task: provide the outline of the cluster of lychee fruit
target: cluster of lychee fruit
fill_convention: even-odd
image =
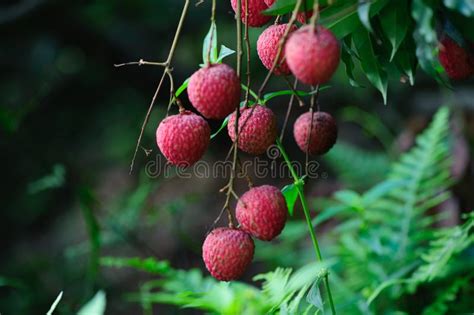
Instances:
[[[180,107],[179,114],[166,117],[159,125],[156,132],[156,140],[159,148],[170,164],[182,167],[190,166],[202,158],[210,142],[210,127],[204,118],[219,120],[229,117],[228,124],[228,135],[241,151],[255,155],[263,154],[277,139],[277,120],[272,110],[264,105],[256,104],[250,107],[240,107],[241,89],[240,79],[232,67],[225,64],[207,64],[193,74],[190,78],[187,89],[189,100],[199,115]],[[238,199],[235,216],[240,226],[216,228],[207,235],[203,245],[203,259],[208,270],[218,280],[229,281],[240,277],[252,260],[254,252],[253,237],[265,241],[270,241],[280,234],[284,227],[287,219],[287,205],[282,193],[277,187],[266,185],[252,188]],[[293,74],[299,81],[314,86],[327,82],[336,70],[340,60],[340,46],[338,41],[330,31],[321,26],[304,26],[299,29],[292,25],[286,45],[280,51],[280,57],[273,71],[275,75],[286,75]],[[337,136],[337,127],[335,121],[330,114],[311,110],[298,118],[294,125],[294,138],[301,150],[312,155],[324,154],[335,144]],[[288,25],[282,24],[269,26],[260,36],[257,43],[257,52],[264,66],[271,70],[277,56],[280,43]],[[260,13],[273,4],[274,0],[248,0],[248,16],[244,21],[248,21],[248,26],[261,26],[269,22],[270,17]],[[303,22],[307,19],[306,12],[298,17]],[[231,0],[231,4],[235,11],[237,0]],[[242,12],[245,12],[245,1],[242,1]],[[240,109],[237,122],[236,108]]]

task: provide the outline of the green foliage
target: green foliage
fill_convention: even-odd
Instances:
[[[326,252],[331,254],[330,265],[307,263],[311,258],[304,254],[304,248],[296,249],[306,234],[303,222],[290,222],[277,243],[269,245],[257,241],[257,260],[303,266],[294,273],[291,269],[278,267],[272,272],[255,276],[254,281],[262,281],[261,288],[240,282],[220,283],[209,277],[203,277],[199,270],[175,270],[165,262],[139,259],[109,258],[101,260],[108,266],[130,267],[151,272],[158,275],[160,279],[150,281],[142,285],[138,293],[128,295],[131,300],[140,302],[147,311],[156,303],[170,304],[203,310],[212,314],[259,314],[270,313],[289,314],[324,313],[324,306],[319,283],[328,272],[334,289],[334,295],[339,312],[345,314],[373,314],[404,313],[404,307],[412,311],[419,308],[409,297],[422,287],[438,292],[431,305],[427,305],[422,311],[426,314],[448,314],[453,301],[467,294],[463,289],[474,274],[470,271],[457,267],[460,262],[474,264],[474,258],[464,255],[473,246],[474,212],[469,215],[464,225],[438,230],[433,229],[440,216],[427,212],[449,198],[449,188],[452,183],[450,176],[450,151],[449,110],[441,107],[430,126],[417,137],[416,144],[411,150],[403,155],[387,169],[388,161],[384,161],[380,171],[388,177],[363,194],[348,190],[337,191],[331,206],[324,209],[313,221],[316,226],[332,218],[340,222],[327,237],[324,248]],[[465,305],[457,305],[456,310],[467,310]],[[289,192],[296,185],[290,185],[284,191]],[[362,170],[368,170],[368,166],[362,166]]]
[[[470,0],[450,0],[438,1],[408,0],[396,1],[379,0],[369,1],[346,0],[348,1],[334,1],[329,5],[324,1],[319,1],[320,6],[324,6],[320,13],[320,23],[331,30],[343,42],[342,59],[346,67],[346,73],[351,86],[360,87],[360,83],[355,80],[353,73],[354,67],[359,64],[368,80],[381,94],[386,104],[389,78],[397,80],[400,74],[408,77],[410,84],[414,84],[417,63],[428,74],[444,85],[449,86],[449,82],[441,76],[444,71],[438,60],[438,38],[435,26],[441,22],[434,12],[440,12],[449,8],[454,10],[467,17],[472,17],[474,13],[474,6]],[[265,13],[273,15],[280,15],[291,12],[295,6],[297,0],[279,0]],[[313,5],[314,0],[308,0],[303,3],[303,7],[309,10]],[[357,56],[348,52],[353,49],[357,51]]]
[[[447,314],[449,310],[449,303],[455,301],[457,296],[462,289],[469,284],[471,278],[460,278],[455,280],[451,285],[446,288],[442,288],[442,290],[439,290],[438,294],[434,302],[424,309],[422,315],[438,315]]]
[[[168,261],[157,261],[151,258],[145,259],[143,260],[137,257],[133,258],[108,257],[102,257],[100,260],[101,265],[109,267],[113,267],[117,268],[124,267],[131,267],[136,269],[145,271],[151,273],[161,274],[168,271],[170,267]]]
[[[223,45],[222,44],[220,50],[218,50],[217,28],[216,23],[212,20],[211,25],[208,34],[204,37],[202,52],[203,62],[202,66],[206,65],[210,63],[212,64],[221,63],[225,57],[229,56],[235,53],[235,51]]]
[[[286,202],[288,209],[289,214],[293,216],[294,208],[295,204],[298,197],[298,188],[296,184],[291,184],[284,187],[283,186],[282,192]]]
[[[474,243],[474,212],[471,212],[468,216],[467,221],[461,226],[456,226],[452,228],[441,230],[436,232],[436,238],[430,242],[428,250],[424,253],[422,255],[423,264],[417,268],[417,269],[409,280],[415,284],[433,281],[436,277],[440,277],[446,274],[448,270],[448,264],[454,257],[468,248]]]
[[[277,268],[275,271],[255,276],[253,281],[262,281],[262,289],[260,290],[251,285],[239,282],[226,283],[217,281],[210,277],[203,277],[199,270],[193,269],[189,271],[166,268],[160,270],[160,279],[147,282],[142,285],[139,293],[129,295],[130,299],[141,303],[145,309],[149,309],[153,303],[171,304],[200,309],[216,314],[256,314],[273,313],[279,311],[289,314],[302,314],[302,309],[321,308],[322,305],[314,302],[320,300],[318,285],[328,271],[323,265],[311,263],[294,272],[288,268]],[[115,267],[131,267],[143,270],[153,261],[156,266],[167,262],[155,261],[152,257],[145,260],[133,259],[133,264],[122,264],[123,259],[119,259]],[[310,292],[309,302],[302,298]]]

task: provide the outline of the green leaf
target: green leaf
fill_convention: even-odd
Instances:
[[[337,38],[342,38],[353,32],[353,31],[361,26],[360,20],[357,15],[357,10],[358,6],[357,1],[348,1],[338,5],[339,4],[332,5],[320,11],[320,23],[324,26],[332,31]]]
[[[309,303],[317,308],[317,310],[323,313],[324,311],[324,305],[319,287],[319,283],[321,282],[322,278],[323,277],[318,277],[318,279],[316,280],[308,293],[306,300]]]
[[[350,85],[354,87],[363,87],[363,85],[359,84],[355,79],[353,72],[354,68],[354,63],[350,52],[350,48],[347,43],[350,45],[351,40],[351,36],[346,36],[344,39],[343,44],[343,48],[341,52],[341,59],[345,66],[346,72]]]
[[[118,268],[129,267],[148,272],[150,273],[161,274],[168,272],[170,269],[169,263],[166,261],[159,261],[151,257],[149,258],[143,259],[136,257],[131,258],[113,257],[102,257],[100,260],[100,264],[104,266]]]
[[[265,103],[272,99],[276,97],[295,94],[299,96],[309,96],[317,93],[317,91],[316,90],[309,92],[297,90],[296,91],[290,90],[279,90],[281,91],[272,92],[265,94],[263,98],[263,102]],[[326,85],[319,87],[320,92],[328,89],[332,86]]]
[[[187,78],[177,90],[176,89],[175,96],[178,97],[187,89],[189,82],[190,78]]]
[[[294,212],[294,208],[296,201],[298,197],[298,187],[294,184],[289,184],[291,185],[286,185],[282,190],[283,195],[285,199],[288,209],[289,214],[292,216]]]
[[[105,313],[106,303],[106,296],[104,292],[102,291],[98,291],[94,297],[78,311],[77,315],[102,315]]]
[[[474,1],[470,0],[444,0],[443,2],[445,6],[451,9],[456,10],[460,13],[468,17],[473,17],[474,15]]]
[[[372,84],[375,87],[379,90],[383,97],[384,103],[385,105],[387,102],[387,87],[388,81],[386,71],[382,69],[379,63],[375,54],[370,35],[365,29],[360,29],[353,33],[353,42],[356,49],[361,59],[360,61],[362,69],[364,70],[366,76]]]
[[[408,30],[409,24],[409,15],[406,4],[407,5],[406,1],[390,1],[390,3],[382,10],[380,20],[381,25],[384,33],[387,37],[392,45],[392,49],[390,59],[392,61],[401,44],[405,38]]]
[[[216,137],[228,124],[230,116],[230,115],[226,117],[223,121],[221,125],[217,131],[210,136],[210,139],[212,139]]]
[[[203,55],[203,64],[206,65],[210,63],[216,63],[218,58],[217,35],[217,28],[215,22],[212,22],[209,31],[204,39],[203,44],[202,57]]]
[[[234,54],[235,52],[235,51],[229,48],[224,45],[221,45],[221,48],[219,54],[217,58],[216,63],[221,63],[223,59],[229,56]]]
[[[292,12],[297,2],[297,0],[278,0],[269,8],[262,12],[263,14],[268,15],[281,15]],[[303,3],[302,7],[300,11],[303,11],[305,7],[308,8],[312,8],[313,6],[313,0],[306,0],[306,3]],[[327,1],[320,1],[320,5],[324,5],[327,4]]]
[[[47,315],[52,315],[57,306],[62,298],[63,294],[63,292],[61,291],[51,306],[49,310],[46,314]]]
[[[357,12],[360,20],[364,26],[369,32],[373,33],[373,30],[370,23],[370,15],[371,1],[361,0],[359,3]]]
[[[406,75],[409,79],[410,85],[414,86],[414,79],[416,71],[417,62],[414,41],[411,39],[406,39],[396,54],[394,60],[400,72]]]
[[[337,38],[343,38],[358,29],[363,27],[358,16],[358,2],[354,0],[350,1],[342,1],[331,5],[321,11],[320,16],[320,23],[331,30]],[[371,3],[369,16],[372,17],[379,13],[382,8],[390,1],[388,0],[373,0]]]

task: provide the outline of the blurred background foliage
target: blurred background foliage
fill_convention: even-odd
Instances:
[[[151,308],[150,302],[132,293],[161,274],[165,280],[149,288],[166,286],[160,301],[173,304],[168,298],[180,292],[213,288],[222,294],[247,298],[263,312],[274,307],[276,293],[237,283],[230,288],[202,277],[200,251],[201,242],[220,209],[224,197],[217,192],[225,184],[226,178],[152,178],[146,174],[146,163],[157,159],[158,151],[154,142],[155,127],[165,114],[168,101],[167,85],[159,97],[144,138],[134,174],[128,175],[128,169],[141,123],[162,69],[151,67],[113,68],[114,63],[143,59],[160,61],[166,58],[182,5],[173,0],[97,1],[5,0],[0,5],[0,145],[2,172],[0,235],[0,313],[5,314],[46,313],[60,291],[65,291],[56,309],[57,314],[74,314],[91,299],[102,304],[106,293],[108,314],[138,314],[143,308],[150,314],[192,314],[196,312],[162,305]],[[370,189],[394,176],[394,163],[407,151],[441,105],[451,107],[450,135],[439,125],[435,139],[451,138],[449,149],[433,144],[443,157],[452,161],[448,166],[435,159],[431,160],[432,170],[442,167],[441,175],[451,169],[451,176],[437,178],[436,185],[451,191],[437,208],[424,210],[446,214],[440,226],[451,226],[460,222],[463,213],[474,208],[474,179],[472,154],[474,142],[474,88],[472,80],[453,84],[454,90],[439,87],[435,80],[418,70],[415,87],[394,79],[390,84],[386,107],[378,91],[361,79],[366,88],[352,88],[342,64],[328,89],[321,93],[321,108],[337,117],[340,127],[340,141],[328,155],[320,160],[320,177],[307,183],[306,191],[311,199],[319,234],[324,236],[322,248],[329,265],[343,278],[331,277],[337,290],[360,290],[361,283],[344,283],[380,270],[393,247],[378,247],[365,224],[380,226],[380,220],[398,219],[406,214],[396,212],[399,206],[383,211],[364,203]],[[301,214],[298,208],[281,238],[273,244],[258,244],[256,261],[244,280],[249,281],[253,276],[277,268],[300,268],[306,282],[297,281],[291,292],[309,293],[310,305],[317,305],[318,293],[311,289],[315,274],[304,269],[313,258]],[[195,71],[201,61],[202,39],[209,29],[210,3],[206,1],[190,9],[173,63],[175,80],[181,83]],[[233,11],[228,1],[218,1],[217,22],[220,42],[228,47],[235,47]],[[224,159],[230,144],[224,131],[214,139],[204,159],[210,162]],[[357,240],[380,255],[369,259],[376,265],[364,265],[370,252],[360,251],[360,261],[344,261],[344,254],[360,245]],[[252,87],[256,90],[266,73],[254,50],[252,56]],[[260,279],[284,288],[290,273],[289,269],[278,269]],[[472,296],[472,273],[465,283],[440,283],[451,296],[467,286],[462,296]],[[395,262],[390,275],[371,274],[374,283],[360,292],[364,301],[376,290],[376,286],[397,272]],[[278,116],[281,128],[289,99],[282,97],[268,103]],[[292,157],[305,160],[292,140],[291,131],[285,137],[285,146]],[[255,178],[256,185],[270,182],[282,187],[290,182],[289,178]],[[396,286],[382,293],[380,304],[399,296],[400,288]],[[113,256],[155,258],[149,262],[100,259]],[[283,90],[287,83],[274,77],[267,91]],[[208,311],[220,313],[228,305],[209,305],[199,299]],[[407,250],[409,255],[400,259],[409,265],[419,253]],[[250,36],[253,46],[262,29],[250,29]],[[152,274],[110,267],[136,266]],[[460,25],[469,30],[473,23],[460,16]],[[423,286],[424,297],[433,301],[436,295]],[[414,304],[414,296],[405,297],[402,308]],[[178,305],[197,302],[191,294],[186,301],[173,301]],[[290,118],[290,123],[306,109],[298,107]],[[349,215],[354,211],[365,214],[362,226],[359,218]],[[363,71],[356,66],[354,76],[362,79]],[[287,308],[298,308],[300,303],[285,302]],[[239,182],[238,193],[245,191],[246,182]],[[412,217],[426,228],[428,224],[418,217]],[[394,199],[407,197],[400,190]],[[215,131],[220,125],[213,121],[211,128]],[[225,60],[234,66],[234,57]],[[315,216],[323,208],[325,215]],[[144,150],[154,150],[147,157]],[[392,233],[391,226],[382,233]],[[185,107],[191,108],[184,96]],[[471,238],[471,226],[466,228]],[[420,266],[414,264],[410,272]]]

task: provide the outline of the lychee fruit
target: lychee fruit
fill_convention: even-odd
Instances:
[[[278,52],[280,41],[284,34],[288,25],[289,24],[282,24],[280,25],[273,25],[268,27],[259,37],[257,43],[257,49],[258,55],[263,64],[269,71],[272,67],[275,59]],[[279,61],[277,65],[274,70],[274,74],[279,75],[287,75],[291,73],[286,62],[284,59],[284,49],[282,49],[280,54]],[[294,32],[297,28],[293,25],[290,30],[290,32]]]
[[[238,146],[241,150],[250,154],[258,155],[263,153],[275,142],[277,135],[276,117],[272,111],[267,107],[256,105],[254,107],[241,109],[238,125],[239,133]],[[230,117],[228,125],[228,133],[232,141],[235,142],[236,137],[235,130],[235,112]]]
[[[247,0],[249,6],[247,19],[248,21],[248,26],[253,27],[260,27],[269,22],[272,17],[270,16],[263,15],[261,12],[269,8],[268,7],[264,0]],[[246,21],[246,13],[245,0],[241,0],[241,19],[244,24]],[[237,0],[231,0],[231,4],[234,11],[236,13],[237,4]]]
[[[270,241],[280,234],[284,227],[286,222],[288,208],[285,200],[280,190],[276,187],[268,185],[255,187],[244,193],[237,203],[236,212],[236,217],[239,222],[242,229],[257,238],[266,241]]]
[[[210,142],[210,128],[207,122],[201,117],[189,111],[184,111],[178,114],[170,116],[164,119],[159,125],[156,132],[156,139],[158,146],[163,154],[170,163],[177,166],[184,167],[190,166],[200,159],[204,154]]]
[[[301,12],[297,14],[297,21],[298,21],[303,24],[307,23],[306,22],[306,19],[309,19],[312,15],[313,11],[312,10],[305,12]],[[274,4],[276,0],[265,0],[265,4],[266,3],[268,7],[270,7]]]
[[[239,229],[222,227],[215,229],[208,234],[203,244],[202,251],[202,256],[206,267],[213,277],[221,281],[226,281],[235,280],[241,277],[253,259],[254,251],[254,243],[249,234]]]
[[[228,116],[231,112],[235,110],[239,103],[241,90],[240,81],[234,69],[225,64],[213,64],[200,69],[193,74],[190,79],[187,90],[190,101],[195,108],[205,117],[209,119],[222,119]]]
[[[470,44],[473,51],[469,51],[469,50],[462,47],[447,35],[443,35],[439,47],[439,53],[438,57],[440,62],[449,78],[456,80],[460,80],[465,79],[474,74],[474,45]]]
[[[294,125],[294,135],[296,142],[301,150],[306,153],[307,151],[311,155],[321,155],[327,153],[334,145],[336,143],[338,131],[336,123],[332,116],[325,112],[307,112],[299,116]],[[311,125],[311,118],[313,115],[313,121]]]
[[[314,85],[326,83],[332,76],[337,69],[340,59],[340,45],[337,39],[332,32],[321,26],[314,28],[309,24],[296,31],[291,34],[285,46],[285,52],[286,60],[290,70],[297,79],[302,82],[310,85]]]

